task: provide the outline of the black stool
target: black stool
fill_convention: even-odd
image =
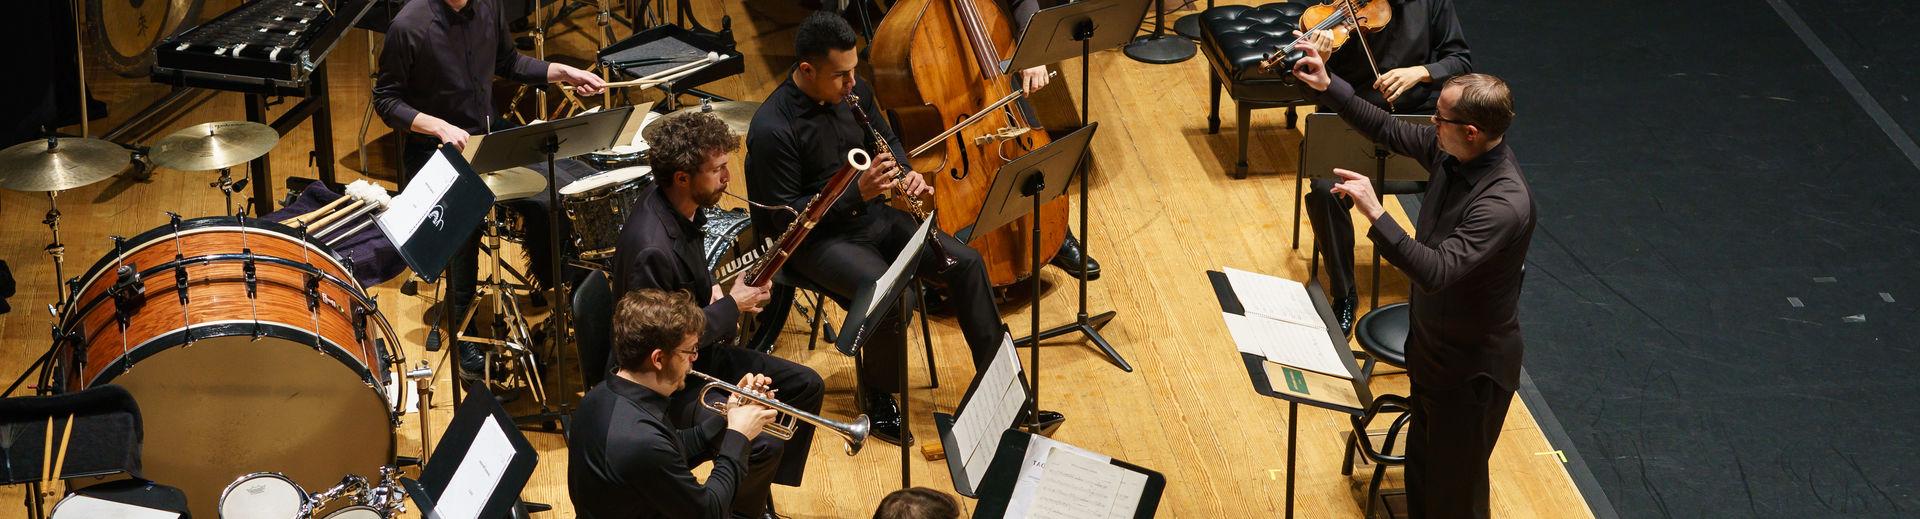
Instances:
[[[1379,307],[1367,313],[1359,319],[1354,328],[1355,337],[1368,358],[1362,367],[1362,376],[1370,379],[1376,362],[1382,362],[1402,369],[1406,369],[1406,353],[1405,346],[1410,327],[1409,303],[1400,302]]]
[[[1291,45],[1298,21],[1308,4],[1295,2],[1276,2],[1255,7],[1236,5],[1216,7],[1201,13],[1200,47],[1210,63],[1211,108],[1208,118],[1209,134],[1217,134],[1220,126],[1219,113],[1222,86],[1235,102],[1237,110],[1238,154],[1231,177],[1244,179],[1248,172],[1247,151],[1250,133],[1251,111],[1255,109],[1288,107],[1285,128],[1295,128],[1295,106],[1315,104],[1292,79],[1288,71],[1269,72],[1261,70],[1259,64],[1268,54]]]

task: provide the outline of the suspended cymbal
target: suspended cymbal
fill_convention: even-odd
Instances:
[[[670,119],[690,113],[703,112],[714,116],[727,125],[729,131],[735,135],[744,135],[749,127],[751,119],[762,103],[749,101],[721,101],[684,108],[674,111],[647,123],[648,128]],[[642,137],[647,129],[642,129]]]
[[[543,192],[546,188],[546,178],[532,169],[524,167],[514,167],[493,172],[485,173],[479,175],[495,196],[497,201],[505,201],[521,199]]]
[[[131,161],[131,153],[119,145],[106,140],[74,138],[60,138],[53,141],[51,148],[47,139],[39,139],[15,145],[0,151],[0,189],[28,192],[60,191],[85,186],[113,176],[126,168]]]
[[[191,171],[204,171],[221,169],[247,162],[267,154],[278,142],[280,135],[269,126],[258,123],[239,121],[226,121],[200,124],[177,131],[163,138],[151,149],[150,158],[155,165],[176,170]]]

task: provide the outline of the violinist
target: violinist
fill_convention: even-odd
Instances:
[[[1327,35],[1320,30],[1306,36],[1326,59],[1326,68],[1335,75],[1371,84],[1371,88],[1355,88],[1358,98],[1394,114],[1433,114],[1439,86],[1449,78],[1473,72],[1470,54],[1451,0],[1370,0],[1390,3],[1390,21],[1382,31],[1351,37],[1365,39],[1365,48],[1357,41],[1350,41],[1332,53]],[[1340,326],[1351,333],[1358,301],[1354,277],[1354,231],[1348,203],[1331,196],[1332,180],[1314,179],[1304,200],[1316,242],[1320,244],[1328,265],[1328,289]],[[1332,108],[1322,104],[1318,111],[1331,112]]]
[[[749,125],[745,171],[750,202],[802,211],[841,166],[849,149],[876,150],[871,131],[856,121],[849,106],[849,95],[857,95],[866,114],[878,114],[870,87],[854,77],[859,58],[855,48],[857,35],[844,19],[830,12],[815,12],[798,27],[795,48],[799,62],[755,114]],[[881,277],[919,227],[913,217],[884,203],[883,196],[898,190],[903,195],[930,197],[934,188],[916,171],[896,178],[900,166],[893,156],[883,153],[873,157],[873,166],[852,183],[785,264],[785,270],[817,285],[843,303]],[[939,233],[940,246],[956,264],[941,271],[937,261],[922,261],[920,275],[937,275],[944,280],[976,369],[983,369],[1001,343],[1003,325],[994,302],[985,263],[977,251],[950,236]],[[906,311],[902,308],[875,327],[860,367],[861,406],[872,422],[872,436],[891,443],[910,441],[892,394],[904,388],[899,366],[906,347]],[[760,236],[778,236],[795,219],[791,213],[754,207],[752,219]],[[875,120],[876,129],[895,151],[907,149],[884,120]]]

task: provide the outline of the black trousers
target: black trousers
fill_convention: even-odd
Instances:
[[[1405,477],[1412,518],[1489,517],[1489,459],[1496,444],[1514,392],[1501,387],[1489,377],[1480,376],[1452,388],[1436,389],[1416,383],[1412,385],[1410,401],[1413,415],[1407,435]]]
[[[919,227],[912,216],[891,207],[881,207],[826,234],[817,229],[785,265],[829,292],[843,306],[861,287],[869,286],[881,277]],[[936,275],[944,279],[976,369],[983,369],[1001,342],[1003,325],[996,308],[986,268],[979,253],[951,236],[940,234],[940,245],[957,264],[941,272],[941,262],[929,253],[920,262],[919,276]],[[863,347],[859,377],[868,391],[895,393],[905,386],[899,366],[906,352],[908,307],[889,312],[889,317],[877,325]],[[901,299],[903,308],[911,294]]]
[[[1335,184],[1331,179],[1311,179],[1311,188],[1303,200],[1314,237],[1314,241],[1325,259],[1324,269],[1326,273],[1327,289],[1332,297],[1354,297],[1356,293],[1354,269],[1354,254],[1355,245],[1353,220],[1350,210],[1352,203],[1332,194],[1331,189]]]
[[[733,346],[715,346],[704,349],[694,363],[695,370],[731,383],[748,373],[759,373],[772,378],[777,400],[803,411],[819,414],[824,396],[824,382],[814,370],[798,363],[749,349]],[[747,475],[736,490],[731,509],[735,515],[761,516],[768,501],[771,483],[799,487],[801,483],[814,432],[814,426],[800,423],[791,440],[781,440],[763,432],[749,444]],[[669,409],[677,426],[685,427],[716,414],[698,404],[699,393],[708,381],[689,376],[686,387],[671,396]],[[699,453],[691,464],[713,459],[715,452]],[[714,391],[708,398],[715,401],[725,401],[726,391]]]
[[[500,204],[520,215],[524,226],[526,240],[524,244],[532,276],[544,286],[554,286],[552,278],[551,207],[548,194],[544,189],[540,194]],[[475,297],[478,274],[480,267],[478,258],[481,230],[476,229],[448,262],[443,273],[448,285],[448,298],[456,320],[463,316]],[[403,160],[407,178],[424,166],[436,151],[436,145],[433,141],[409,136],[403,151]],[[576,175],[563,167],[556,181],[557,185],[564,186],[578,179]],[[571,222],[562,217],[560,221],[563,242],[570,240]],[[564,273],[569,279],[577,278],[578,270],[569,266],[570,273]]]

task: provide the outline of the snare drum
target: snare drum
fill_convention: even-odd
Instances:
[[[640,166],[616,170],[583,178],[560,189],[562,204],[572,225],[576,247],[582,260],[595,261],[612,257],[627,211],[653,180],[649,167]]]
[[[302,487],[279,473],[259,472],[245,475],[228,485],[219,498],[219,517],[223,519],[306,519],[309,497]]]
[[[642,145],[629,145],[615,146],[607,150],[589,153],[579,157],[581,161],[600,171],[610,171],[632,167],[648,166],[648,146]]]
[[[357,505],[340,509],[325,516],[323,519],[387,519],[375,509],[371,507],[361,505]]]

